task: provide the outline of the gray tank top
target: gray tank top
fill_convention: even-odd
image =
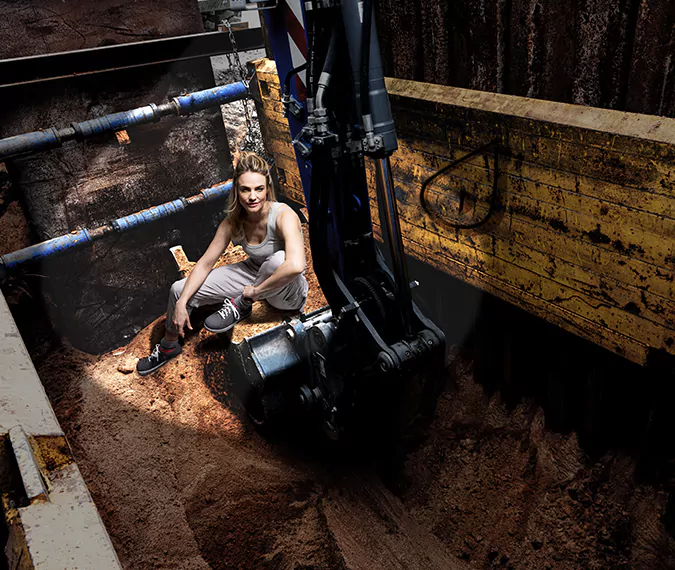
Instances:
[[[268,212],[266,237],[260,244],[254,245],[249,245],[244,234],[241,239],[235,238],[232,241],[234,245],[240,245],[248,256],[259,265],[263,263],[268,257],[280,250],[285,250],[285,241],[282,235],[277,231],[276,224],[277,217],[282,204],[281,202],[270,202],[270,207]]]

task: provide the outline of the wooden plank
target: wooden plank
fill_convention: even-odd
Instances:
[[[298,167],[297,162],[294,158],[290,158],[289,156],[280,154],[278,157],[275,157],[275,165],[292,174],[299,179],[300,176]],[[295,149],[290,145],[289,144],[286,150],[293,154]]]
[[[283,109],[283,104],[280,100],[264,99],[263,102],[265,108],[265,112],[267,113],[271,112],[275,113],[278,117],[283,117],[284,107]]]
[[[284,183],[280,183],[280,187],[278,193],[279,197],[283,197],[290,200],[302,205],[305,203],[304,198],[302,191],[295,188]]]
[[[543,184],[550,188],[602,201],[610,204],[622,206],[636,212],[644,212],[675,220],[675,196],[654,192],[647,188],[636,189],[613,183],[585,177],[502,156],[500,160],[500,173],[520,178],[528,187],[528,192],[533,192],[537,190],[536,184]],[[451,150],[446,143],[420,145],[415,139],[399,139],[399,150],[392,156],[392,164],[418,164],[429,169],[428,175],[433,174],[453,160],[466,155],[472,149],[455,147]],[[469,159],[453,168],[451,172],[454,176],[488,184],[492,182],[492,166],[486,167],[486,156],[482,155]],[[426,178],[421,176],[419,182],[420,186]],[[442,175],[438,178],[442,181],[446,175]],[[492,162],[492,154],[487,161]],[[421,145],[425,150],[419,150]]]
[[[496,139],[519,161],[535,164],[540,167],[561,170],[574,175],[611,182],[621,181],[621,185],[641,189],[646,188],[655,193],[675,196],[675,174],[671,170],[668,161],[661,157],[655,158],[615,150],[592,147],[583,144],[554,139],[519,131],[498,115],[481,124],[462,116],[450,121],[437,119],[434,127],[426,127],[433,120],[415,110],[395,109],[394,116],[399,134],[403,138],[413,139],[413,150],[428,151],[432,148],[442,149],[459,147],[473,150]]]
[[[601,268],[600,273],[609,277],[618,283],[642,291],[649,285],[647,293],[655,296],[653,303],[657,304],[659,296],[662,300],[671,300],[674,296],[673,273],[658,266],[648,264],[593,243],[577,240],[567,232],[557,231],[538,222],[511,212],[496,211],[494,219],[480,229],[480,234],[536,250],[553,257],[554,261],[573,263],[586,271],[597,272]],[[417,221],[422,227],[448,238],[459,240],[472,233],[467,230],[451,230],[430,218],[422,209],[416,196],[411,196],[404,191],[405,183],[399,180],[396,172],[394,178],[401,212],[405,211],[408,218]],[[471,213],[457,220],[464,223],[481,218],[487,209],[483,206],[473,214]],[[431,201],[430,208],[435,205]]]
[[[280,125],[288,126],[288,121],[287,117],[283,115],[283,106],[280,102],[272,101],[267,99],[263,99],[263,103],[265,108],[265,115],[268,120]],[[282,110],[278,111],[276,103],[282,106]]]
[[[255,68],[256,70],[256,75],[259,73],[271,73],[276,75],[277,71],[276,64],[274,60],[264,57],[251,61],[251,63]]]
[[[268,101],[273,102],[280,101],[282,97],[281,91],[279,86],[264,81],[260,81],[260,88],[261,96],[263,101]]]
[[[256,74],[259,80],[267,83],[271,86],[280,86],[280,81],[277,73],[276,68],[273,70],[261,68],[256,69]]]
[[[267,137],[278,142],[286,143],[290,146],[292,142],[290,131],[287,123],[285,124],[278,123],[272,120],[265,120],[265,126]]]
[[[570,133],[575,130],[594,131],[630,138],[643,139],[649,144],[658,143],[675,145],[675,120],[667,118],[596,108],[472,90],[398,79],[385,78],[387,89],[393,99],[402,98],[408,99],[417,108],[433,107],[439,104],[440,109],[451,106],[468,109],[474,109],[519,119],[524,118],[542,124],[557,124],[571,127]]]
[[[618,252],[629,258],[639,259],[660,267],[668,266],[674,250],[675,224],[673,220],[592,198],[583,197],[577,194],[507,174],[503,177],[506,183],[500,187],[500,208],[549,226],[554,230],[593,246]],[[418,187],[435,171],[415,163],[426,161],[404,147],[392,159],[392,169],[397,183],[397,197],[412,203],[419,201]],[[426,192],[427,199],[438,193],[437,201],[448,200],[448,210],[456,209],[458,189],[463,188],[468,194],[485,201],[491,190],[491,185],[483,184],[479,189],[463,183],[464,179],[443,175],[441,182],[430,186]],[[486,182],[492,175],[482,166],[468,165],[462,167],[460,174],[471,177],[473,168],[476,179]]]
[[[574,278],[581,278],[581,273],[568,265],[559,264],[549,277],[546,270],[552,267],[548,260],[535,252],[509,244],[485,235],[472,235],[468,244],[432,232],[429,227],[423,228],[416,224],[406,216],[407,212],[402,211],[401,224],[403,233],[418,243],[422,240],[421,236],[433,233],[439,238],[436,245],[445,256],[461,262],[489,275],[499,276],[501,281],[507,282],[516,288],[534,295],[547,302],[559,306],[588,320],[603,324],[612,330],[632,337],[648,345],[668,350],[675,354],[675,347],[669,348],[664,344],[664,318],[656,312],[644,309],[651,317],[661,320],[658,324],[621,307],[614,305],[618,300],[605,298],[599,294],[592,296],[588,295],[589,287],[584,290]],[[636,311],[640,309],[641,300],[640,295],[628,296],[624,288],[626,304],[632,303]],[[620,299],[621,291],[612,288],[611,293]],[[544,266],[536,264],[538,259],[545,262]],[[672,323],[673,312],[670,317]]]
[[[575,314],[564,308],[544,301],[530,291],[523,291],[492,274],[486,273],[470,265],[444,255],[438,243],[434,241],[432,234],[427,235],[424,243],[418,243],[405,233],[403,239],[406,252],[423,261],[463,281],[479,288],[573,333],[629,359],[637,364],[645,365],[649,347],[636,340]],[[374,225],[375,235],[381,239],[382,234],[380,226]],[[426,237],[418,234],[414,237]]]

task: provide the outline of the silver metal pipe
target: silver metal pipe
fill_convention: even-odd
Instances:
[[[376,160],[377,188],[378,200],[381,205],[380,209],[381,225],[386,229],[390,248],[397,291],[396,292],[402,314],[406,336],[412,336],[412,300],[407,269],[394,190],[394,185],[389,156]]]

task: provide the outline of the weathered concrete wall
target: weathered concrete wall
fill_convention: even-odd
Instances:
[[[192,195],[231,176],[231,162],[219,108],[182,118],[166,118],[161,123],[129,129],[130,145],[119,146],[115,137],[70,144],[51,152],[11,161],[8,166],[40,241],[80,228],[96,227],[110,220],[182,196]],[[58,332],[79,349],[98,353],[121,344],[165,310],[169,285],[177,276],[167,247],[180,243],[196,257],[211,238],[220,213],[218,205],[120,236],[113,236],[96,243],[92,249],[47,261],[34,270],[46,276],[42,281],[50,317]],[[0,137],[79,121],[148,104],[165,102],[173,96],[210,87],[215,83],[209,59],[174,65],[156,66],[40,84],[3,93],[3,110],[0,119]],[[28,11],[25,3],[10,3],[1,15],[8,41],[3,43],[4,57],[35,53],[34,43],[42,46],[41,51],[65,50],[202,31],[195,0],[173,0],[169,2],[127,3],[109,0],[95,3],[85,1],[74,3],[48,2]],[[6,52],[12,45],[19,53]]]
[[[0,25],[3,35],[0,45],[0,58],[3,59],[97,47],[192,33],[203,31],[196,0],[144,0],[140,2],[131,2],[123,0],[79,0],[65,2],[61,0],[42,0],[38,2],[28,2],[24,0],[0,0]]]
[[[657,115],[675,116],[675,102],[673,96],[673,72],[675,4],[666,0],[578,0],[567,2],[556,0],[482,0],[474,2],[438,2],[431,0],[412,2],[382,0],[377,3],[377,18],[386,76],[494,92]]]

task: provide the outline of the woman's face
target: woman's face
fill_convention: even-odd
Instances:
[[[250,213],[255,213],[261,211],[267,198],[267,194],[266,177],[262,174],[251,172],[245,172],[239,176],[238,198],[245,212]]]

